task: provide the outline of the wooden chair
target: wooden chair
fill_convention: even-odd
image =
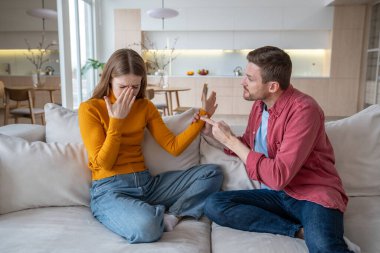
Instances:
[[[154,97],[154,89],[146,89],[145,92],[145,97],[150,100],[152,100]]]
[[[0,109],[6,108],[5,107],[5,91],[4,87],[5,87],[3,82],[1,80],[0,83]]]
[[[154,103],[154,104],[160,113],[162,115],[166,116],[168,113],[168,108],[167,104],[161,103]],[[154,89],[146,89],[146,98],[149,98],[147,99],[152,100],[154,98],[155,94],[155,93]]]
[[[18,117],[30,118],[32,125],[36,123],[35,115],[41,115],[42,124],[45,124],[44,115],[44,110],[41,108],[34,108],[32,89],[14,89],[5,87],[5,108],[4,121],[4,125],[7,125],[9,117],[12,116],[15,118],[15,123],[18,123]],[[10,105],[11,100],[17,102],[17,104],[24,101],[28,102],[28,107],[19,107],[12,109]]]

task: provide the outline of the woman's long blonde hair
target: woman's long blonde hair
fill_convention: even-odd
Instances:
[[[112,78],[128,74],[133,74],[142,77],[141,84],[139,92],[136,97],[136,99],[143,98],[145,97],[145,92],[147,84],[147,77],[145,64],[142,58],[138,53],[131,49],[119,49],[113,53],[105,65],[99,82],[95,88],[93,94],[91,98],[102,98],[109,95],[111,88],[111,84]]]

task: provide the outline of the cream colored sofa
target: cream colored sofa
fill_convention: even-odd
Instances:
[[[303,240],[270,234],[244,232],[222,227],[212,223],[205,217],[200,220],[186,219],[180,223],[173,232],[164,233],[162,238],[157,243],[129,245],[126,240],[111,232],[93,218],[89,208],[90,173],[86,165],[88,159],[79,134],[77,113],[49,103],[45,107],[47,127],[32,125],[10,125],[0,128],[0,252],[8,253],[23,252],[56,252],[93,252],[145,252],[212,253],[236,252],[261,253],[265,252],[306,253],[307,249]],[[345,235],[356,244],[349,243],[356,252],[361,252],[355,244],[360,245],[362,253],[376,253],[380,251],[380,106],[373,106],[357,114],[343,120],[326,123],[327,132],[336,152],[336,164],[350,198],[348,209],[345,215]],[[249,180],[239,159],[227,156],[221,151],[213,147],[202,137],[198,137],[185,152],[178,157],[173,158],[158,146],[147,131],[142,149],[147,165],[153,174],[164,171],[187,167],[200,163],[216,163],[221,165],[224,171],[225,178],[223,190],[244,189],[253,189],[258,183]],[[192,118],[193,112],[189,111],[182,114],[165,118],[166,123],[173,132],[180,132]]]

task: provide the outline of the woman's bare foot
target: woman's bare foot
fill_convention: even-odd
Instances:
[[[170,214],[164,214],[164,220],[163,218],[164,226],[164,231],[166,232],[170,232],[174,230],[174,228],[178,223],[180,219],[180,218],[174,215]]]

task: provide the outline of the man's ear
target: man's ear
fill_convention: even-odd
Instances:
[[[269,92],[271,93],[275,93],[280,90],[280,84],[278,82],[274,81],[270,81],[269,84]]]

